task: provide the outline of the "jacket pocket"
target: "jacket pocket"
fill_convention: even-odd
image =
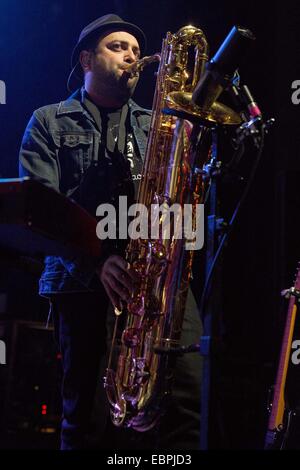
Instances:
[[[82,176],[91,163],[92,159],[93,145],[94,139],[93,134],[89,133],[67,132],[58,134],[55,136],[55,140],[58,147],[58,156],[61,172],[61,191],[64,193],[72,192],[80,183]]]

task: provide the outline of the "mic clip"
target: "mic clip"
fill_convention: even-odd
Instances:
[[[254,144],[256,148],[259,148],[261,139],[260,140],[261,129],[267,134],[272,125],[274,124],[275,120],[274,118],[270,118],[268,121],[264,122],[261,115],[250,119],[238,127],[236,131],[236,136],[232,140],[235,150],[248,138],[252,138]]]
[[[245,139],[249,137],[253,138],[256,147],[256,140],[257,140],[260,133],[257,127],[257,126],[261,124],[262,120],[262,116],[258,116],[254,118],[249,119],[251,120],[245,122],[237,128],[236,133],[236,137],[233,138],[233,143],[235,144],[236,148],[240,146],[244,141]]]

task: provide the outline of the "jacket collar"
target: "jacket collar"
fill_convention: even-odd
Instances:
[[[66,100],[59,103],[57,113],[58,117],[60,115],[72,113],[81,113],[86,114],[87,112],[83,106],[82,107],[83,93],[84,89],[82,88],[77,90]],[[128,102],[129,107],[133,113],[137,111],[145,111],[149,113],[151,112],[141,107],[131,99]]]
[[[81,103],[82,91],[81,89],[78,89],[66,100],[59,103],[58,109],[57,111],[57,115],[60,115],[72,113],[84,113],[85,111]]]

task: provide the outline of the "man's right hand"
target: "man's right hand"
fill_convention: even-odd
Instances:
[[[99,277],[113,306],[121,310],[122,306],[122,301],[128,302],[132,295],[135,291],[135,287],[138,277],[136,273],[122,257],[117,255],[111,255],[97,271]]]

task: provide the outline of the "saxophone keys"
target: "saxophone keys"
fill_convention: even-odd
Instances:
[[[133,348],[139,345],[140,344],[140,340],[139,331],[137,328],[127,328],[123,333],[122,339],[125,346],[130,347],[128,348]]]

